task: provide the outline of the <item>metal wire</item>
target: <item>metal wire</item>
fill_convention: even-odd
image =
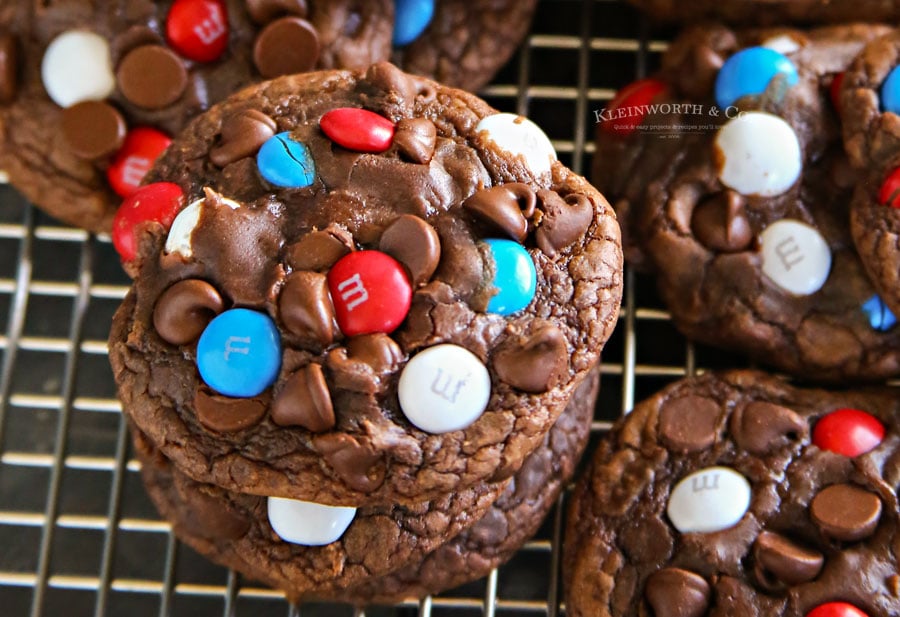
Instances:
[[[139,464],[130,457],[127,429],[117,402],[106,355],[106,332],[113,310],[126,293],[128,282],[108,241],[56,223],[28,205],[9,187],[0,186],[0,328],[0,452],[0,613],[5,617],[156,615],[162,617],[222,615],[354,616],[541,615],[556,617],[563,610],[560,574],[565,496],[561,496],[544,529],[507,564],[483,579],[442,595],[385,607],[356,608],[313,604],[291,607],[280,594],[205,561],[177,542],[168,523],[161,521],[140,488]],[[648,27],[623,0],[541,0],[532,34],[515,59],[481,94],[496,107],[528,114],[546,128],[562,160],[579,173],[588,173],[593,149],[593,115],[626,81],[644,74],[666,42],[652,39]],[[631,272],[626,272],[626,293],[619,326],[604,354],[603,389],[592,431],[601,434],[640,397],[693,370],[704,359],[675,332],[651,289]]]

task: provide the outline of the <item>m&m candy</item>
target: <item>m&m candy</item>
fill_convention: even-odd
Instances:
[[[178,185],[166,182],[159,182],[142,187],[136,191],[122,203],[113,221],[112,230],[112,241],[123,262],[129,262],[135,258],[137,249],[135,230],[141,223],[156,222],[169,229],[185,202],[183,191]]]
[[[745,477],[728,467],[709,467],[695,472],[682,479],[672,490],[667,507],[667,514],[672,524],[682,533],[710,533],[730,528],[737,524],[748,510],[751,499],[751,488]]]
[[[273,531],[284,541],[305,546],[323,546],[338,541],[355,518],[357,508],[324,505],[306,501],[274,497],[268,497],[267,508],[268,519]]]
[[[499,148],[513,156],[521,155],[531,172],[537,176],[549,173],[553,162],[557,159],[555,149],[546,134],[533,122],[525,117],[510,113],[500,113],[484,117],[476,126],[476,132],[483,132],[487,139]]]
[[[389,333],[395,330],[407,316],[411,305],[412,287],[404,268],[397,260],[380,251],[365,250],[350,253],[336,262],[327,275],[327,282],[335,312],[335,317],[342,332],[348,336],[378,333]]]
[[[122,146],[111,162],[107,170],[107,180],[114,191],[121,197],[127,197],[137,189],[157,158],[162,154],[172,141],[170,137],[156,129],[148,127],[136,127],[127,132]]]
[[[435,0],[396,0],[394,4],[395,18],[393,37],[393,45],[399,47],[407,45],[419,37],[432,20],[435,9]]]
[[[844,408],[831,412],[819,420],[813,429],[812,440],[815,445],[821,449],[831,451],[849,457],[855,457],[866,453],[877,447],[883,441],[885,434],[885,427],[878,419],[866,412],[858,409]]]
[[[879,190],[878,197],[879,204],[895,208],[900,208],[900,168],[896,168],[889,173],[883,182]]]
[[[806,617],[868,617],[867,614],[854,606],[845,602],[830,602],[818,606],[807,614]]]
[[[531,303],[536,291],[536,270],[530,254],[517,242],[505,239],[487,239],[482,242],[488,247],[490,256],[493,260],[493,269],[494,277],[491,283],[496,292],[489,301],[486,311],[503,315],[511,315],[525,308]]]
[[[655,79],[647,78],[633,82],[616,93],[614,97],[602,114],[598,112],[598,119],[602,131],[622,137],[626,137],[632,133],[638,128],[649,111],[648,106],[658,97],[668,91],[667,84]]]
[[[797,69],[791,60],[781,53],[768,47],[752,47],[737,52],[725,61],[717,76],[715,84],[715,96],[717,104],[723,110],[732,105],[742,97],[761,94],[766,91],[773,79],[780,76],[788,87],[794,85],[800,80]]]
[[[315,179],[315,165],[310,150],[306,145],[291,138],[289,132],[282,132],[271,137],[261,146],[257,154],[257,166],[261,176],[267,181],[273,185],[285,188],[301,188],[311,185]]]
[[[330,111],[323,115],[320,121],[320,127],[327,137],[339,145],[349,150],[371,153],[378,153],[386,151],[391,145],[395,129],[393,123],[385,117],[365,109],[353,108],[339,108]]]
[[[881,106],[883,111],[897,114],[900,113],[900,66],[892,69],[883,83],[881,89]]]
[[[227,49],[229,35],[228,20],[225,5],[221,0],[174,0],[166,19],[166,34],[169,45],[184,57],[197,62],[211,62],[218,59]]]

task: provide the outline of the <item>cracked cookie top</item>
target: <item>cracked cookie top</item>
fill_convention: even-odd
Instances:
[[[109,350],[125,411],[148,438],[187,475],[240,492],[310,500],[333,505],[418,501],[484,481],[509,477],[552,425],[579,382],[594,364],[615,322],[621,291],[621,257],[618,226],[606,201],[587,182],[558,163],[548,138],[530,120],[493,110],[477,98],[379,63],[364,73],[325,72],[282,78],[245,90],[196,119],[159,161],[142,189],[120,209],[112,235],[128,270],[135,276],[134,287],[114,319]]]
[[[839,84],[835,81],[866,43],[886,31],[884,27],[860,25],[817,29],[805,32],[783,29],[736,32],[720,26],[688,30],[669,48],[658,76],[625,88],[601,115],[593,178],[611,200],[623,225],[627,257],[636,265],[653,272],[676,326],[691,339],[740,351],[779,369],[820,381],[877,380],[900,373],[900,333],[884,315],[884,303],[870,283],[851,239],[847,223],[850,198],[860,177],[844,154],[837,111]]]
[[[578,482],[570,505],[564,556],[568,613],[574,617],[601,615],[823,617],[889,617],[900,607],[900,579],[898,575],[900,456],[900,399],[895,388],[831,391],[796,388],[779,379],[753,370],[707,374],[678,381],[642,403],[616,425],[596,451],[590,468]]]

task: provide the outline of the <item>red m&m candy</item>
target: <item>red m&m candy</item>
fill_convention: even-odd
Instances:
[[[882,423],[869,413],[855,409],[846,408],[836,410],[820,419],[814,428],[812,437],[813,443],[821,449],[831,451],[849,457],[855,457],[870,451],[879,445],[884,438],[885,429]]]
[[[819,606],[807,613],[806,617],[868,617],[868,615],[854,606],[845,602],[829,602]]]
[[[395,128],[393,123],[386,118],[368,110],[353,108],[339,108],[330,111],[323,115],[320,121],[320,127],[329,139],[347,149],[360,152],[377,153],[384,152],[391,146]]]
[[[220,0],[175,0],[170,9],[166,21],[166,35],[170,46],[186,58],[199,62],[210,62],[219,58],[227,49],[229,30],[225,4]]]
[[[147,222],[158,222],[168,229],[185,202],[184,193],[178,185],[166,182],[160,182],[141,187],[122,203],[113,221],[112,232],[112,241],[123,262],[129,262],[135,258],[137,247],[135,231],[140,224]]]
[[[135,191],[154,162],[171,143],[171,138],[156,129],[145,127],[137,127],[129,131],[126,135],[122,146],[113,159],[107,171],[107,180],[114,191],[121,197],[127,197]]]
[[[900,208],[900,167],[892,171],[885,179],[879,191],[878,200],[880,204],[896,208]]]
[[[830,85],[829,90],[830,97],[832,104],[837,111],[840,111],[840,92],[845,75],[844,71],[839,73],[835,74]]]
[[[601,124],[601,128],[604,132],[625,137],[631,134],[641,123],[648,112],[647,106],[659,95],[668,90],[666,84],[658,80],[648,78],[636,81],[621,89],[614,97],[606,109],[599,116],[598,120]]]
[[[398,261],[380,251],[367,250],[350,253],[337,261],[326,276],[335,311],[335,317],[342,332],[348,336],[378,333],[389,333],[397,328],[409,312],[412,295],[412,287],[403,267]]]

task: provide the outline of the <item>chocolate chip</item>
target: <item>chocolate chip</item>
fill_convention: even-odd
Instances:
[[[381,61],[370,66],[366,73],[366,80],[382,94],[394,93],[399,96],[393,97],[402,102],[412,102],[416,97],[419,88],[420,80],[402,71],[392,63],[385,61]]]
[[[810,513],[814,521],[825,536],[844,541],[857,541],[868,537],[874,533],[879,521],[882,509],[881,499],[875,494],[850,484],[837,484],[828,487],[817,494],[810,503]]]
[[[193,403],[199,422],[208,429],[218,432],[234,432],[246,429],[259,423],[265,415],[269,400],[269,395],[265,394],[252,398],[230,398],[209,391],[205,388],[201,388],[196,393]]]
[[[279,314],[286,328],[292,333],[316,345],[324,347],[328,345],[334,340],[336,325],[333,305],[328,290],[326,275],[314,272],[300,271],[291,274],[287,279],[279,297]]]
[[[288,248],[286,254],[286,263],[295,270],[322,271],[327,270],[342,257],[350,253],[354,248],[353,240],[351,234],[344,229],[336,226],[330,226],[323,230],[310,232]]]
[[[538,246],[545,254],[552,258],[556,255],[558,251],[570,245],[585,235],[594,217],[594,206],[588,198],[580,194],[569,194],[563,200],[555,191],[543,190],[537,191],[538,205],[543,214],[535,234],[535,239]]]
[[[747,249],[753,240],[753,234],[745,209],[744,198],[735,191],[727,190],[706,198],[694,209],[691,223],[692,231],[699,241],[709,249],[724,252],[738,252]]]
[[[418,164],[428,164],[434,155],[436,140],[436,128],[433,122],[425,118],[405,118],[397,122],[392,144],[396,147],[402,158]]]
[[[248,109],[234,114],[224,119],[221,129],[219,144],[210,150],[210,159],[215,165],[222,167],[241,159],[255,154],[264,143],[275,134],[277,126],[274,120],[258,110]]]
[[[657,571],[648,577],[643,595],[653,610],[654,617],[703,617],[709,605],[710,588],[706,580],[694,573],[683,569],[670,567]]]
[[[659,434],[669,449],[680,452],[696,452],[708,448],[715,442],[717,435],[717,426],[720,413],[720,404],[708,397],[692,395],[666,400],[660,411],[659,420]]]
[[[132,50],[120,61],[116,74],[119,88],[124,96],[133,104],[148,109],[159,109],[170,105],[179,99],[184,92],[188,82],[186,69],[181,59],[171,50],[160,45],[143,45]]]
[[[261,25],[266,24],[283,15],[293,15],[299,17],[306,17],[308,10],[306,0],[246,0],[245,5],[250,18],[256,23]]]
[[[354,337],[348,340],[346,345],[349,358],[368,364],[376,373],[384,373],[395,370],[404,358],[404,354],[398,344],[385,334],[377,333]]]
[[[775,533],[766,531],[760,534],[753,546],[753,552],[756,563],[756,575],[762,585],[766,587],[772,587],[772,578],[782,585],[791,586],[810,581],[816,578],[823,567],[824,557],[820,552],[800,546],[785,537]]]
[[[407,268],[414,285],[419,286],[428,282],[436,269],[440,259],[441,251],[440,239],[435,229],[423,219],[414,215],[407,214],[399,217],[386,228],[381,237],[379,245],[380,250],[395,258]]]
[[[236,540],[246,534],[251,524],[249,519],[229,505],[223,504],[222,499],[212,495],[207,495],[207,488],[197,483],[191,482],[185,487],[179,486],[178,494],[184,507],[182,521],[190,534],[216,541],[227,540]]]
[[[557,385],[568,370],[568,350],[565,335],[555,326],[547,324],[540,326],[529,336],[523,340],[507,340],[495,352],[492,360],[494,369],[500,379],[518,389],[533,393],[545,392]]]
[[[271,78],[283,75],[306,72],[314,68],[319,57],[319,42],[317,30],[307,21],[298,17],[283,17],[270,23],[257,35],[253,50],[253,60],[262,77]]]
[[[110,44],[110,53],[116,66],[127,53],[138,47],[146,45],[164,45],[165,41],[158,33],[151,28],[145,25],[133,25],[115,36]]]
[[[510,183],[477,191],[463,202],[463,207],[483,221],[490,223],[495,228],[502,231],[519,242],[523,242],[527,235],[528,229],[528,219],[533,216],[537,199],[534,190],[524,183]]]
[[[167,289],[159,298],[154,309],[153,318],[154,327],[161,337],[168,342],[175,345],[187,344],[197,339],[212,319],[224,309],[223,301],[217,290],[207,282],[196,279],[187,279],[178,282]]]
[[[350,488],[366,493],[376,490],[383,483],[386,471],[382,455],[374,451],[370,446],[359,444],[356,439],[345,433],[332,433],[316,437],[313,443],[315,448],[336,473]]]
[[[64,109],[61,118],[61,127],[64,139],[72,152],[83,159],[94,160],[114,154],[122,146],[127,130],[126,122],[117,109],[107,103],[100,101],[84,101]]]
[[[335,417],[330,394],[324,373],[321,366],[317,364],[310,364],[291,375],[275,399],[272,406],[272,420],[277,424],[283,426],[300,426],[312,432],[323,432],[335,427]]]
[[[740,448],[754,454],[761,455],[784,446],[808,432],[808,423],[794,411],[780,405],[762,401],[755,401],[735,411],[731,418],[730,429],[734,439]]]
[[[16,38],[10,34],[0,35],[0,103],[11,103],[16,97],[18,89],[18,50]]]

